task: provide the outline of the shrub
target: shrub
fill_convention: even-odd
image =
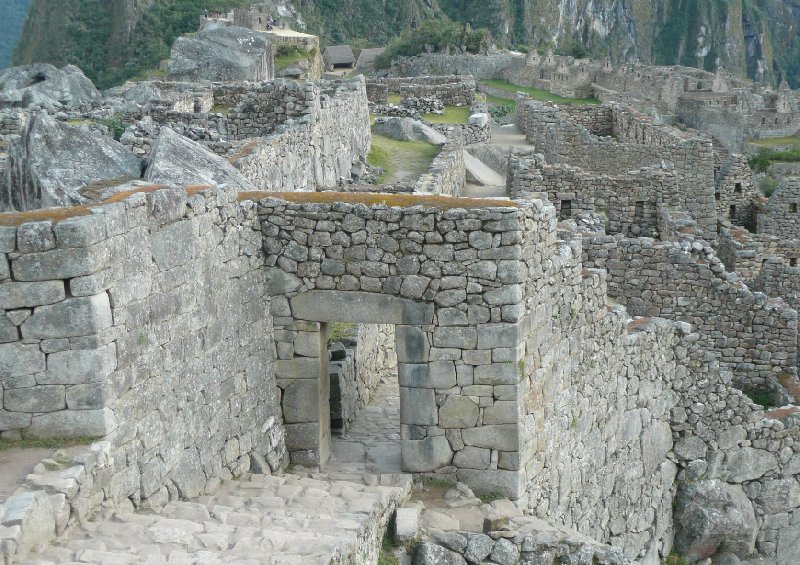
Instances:
[[[590,58],[592,54],[590,50],[577,41],[572,40],[563,43],[557,48],[556,53],[557,55],[571,56],[577,59],[581,59]]]
[[[495,119],[500,119],[512,114],[513,110],[513,105],[500,105],[490,107],[489,112],[491,116]]]
[[[749,163],[751,168],[758,172],[766,172],[769,166],[772,161],[789,162],[796,162],[800,161],[800,144],[795,144],[789,150],[777,151],[765,149],[761,150],[758,154],[750,158]]]
[[[129,125],[124,119],[123,114],[115,114],[109,118],[96,120],[96,123],[106,126],[110,131],[116,141],[120,140],[122,135],[128,127]]]
[[[430,19],[425,21],[419,28],[407,30],[391,41],[386,50],[375,60],[376,69],[385,69],[390,67],[392,62],[396,57],[403,56],[409,57],[418,55],[425,52],[430,48],[437,52],[447,49],[460,49],[463,45],[469,53],[477,54],[486,52],[491,44],[491,36],[488,30],[484,29],[469,31],[461,25],[447,20]]]
[[[764,177],[760,182],[759,186],[763,194],[768,197],[772,196],[775,190],[778,188],[779,184],[777,180],[771,177]]]

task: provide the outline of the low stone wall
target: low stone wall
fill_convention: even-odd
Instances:
[[[762,210],[757,215],[757,233],[762,234],[768,234],[787,239],[800,239],[800,177],[781,177],[779,186],[772,195]]]
[[[740,227],[727,225],[721,227],[717,247],[717,253],[729,272],[734,272],[749,286],[758,276],[764,263],[767,259],[776,258],[787,264],[796,263],[800,258],[800,241],[792,239],[783,239],[779,237],[763,234],[754,234]]]
[[[492,137],[491,120],[488,114],[472,114],[468,124],[449,124],[433,123],[425,121],[426,124],[449,138],[458,135],[463,139],[465,145],[469,145],[488,142]]]
[[[475,80],[472,76],[451,75],[447,76],[427,76],[411,78],[389,78],[379,79],[379,83],[387,86],[388,92],[398,94],[403,98],[414,97],[418,98],[433,97],[439,99],[445,106],[471,106],[475,101],[476,85]]]
[[[414,188],[414,193],[425,194],[434,194],[460,197],[466,182],[466,170],[463,152],[464,143],[459,132],[449,132],[449,141],[443,147],[441,152],[435,158],[425,174],[421,175]]]
[[[366,89],[368,101],[372,104],[386,104],[387,102],[389,89],[387,84],[373,81],[366,81]]]
[[[721,367],[732,372],[739,387],[763,389],[780,373],[793,373],[797,356],[797,313],[780,300],[772,300],[760,293],[753,293],[725,272],[724,266],[704,241],[690,239],[679,242],[657,242],[647,239],[633,240],[616,237],[596,237],[583,240],[586,265],[607,268],[609,273],[608,295],[624,303],[633,315],[662,316],[670,319],[690,322],[701,336],[701,346],[714,355]]]

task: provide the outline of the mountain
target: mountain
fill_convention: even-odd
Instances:
[[[22,28],[23,23],[27,15],[31,0],[2,0],[2,8],[0,8],[0,68],[4,68],[10,65],[12,54]]]
[[[561,48],[578,45],[596,57],[609,56],[613,62],[638,60],[650,64],[681,64],[713,70],[720,64],[730,71],[776,84],[785,77],[793,87],[800,87],[800,0],[295,0],[291,2],[310,32],[321,36],[324,44],[348,42],[357,47],[385,45],[392,37],[430,17],[448,17],[456,21],[490,29],[498,45],[512,47]],[[14,58],[17,63],[36,61],[77,64],[103,87],[157,67],[159,60],[167,57],[172,40],[182,33],[195,31],[202,9],[223,10],[237,5],[254,4],[256,0],[31,0],[31,10]],[[271,0],[282,6],[288,0]]]

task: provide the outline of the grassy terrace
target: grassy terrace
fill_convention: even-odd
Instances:
[[[370,166],[381,167],[384,171],[379,180],[381,184],[410,181],[414,181],[421,175],[426,172],[433,160],[440,153],[440,147],[424,142],[418,141],[410,142],[394,140],[380,135],[373,135],[371,152],[368,156],[367,161]]]
[[[593,98],[566,98],[549,92],[545,90],[516,85],[506,81],[496,79],[480,81],[485,85],[497,89],[505,91],[512,95],[517,92],[522,92],[528,95],[531,99],[548,102],[552,102],[564,104],[597,104],[600,102]]]
[[[793,136],[791,137],[770,138],[760,139],[752,139],[747,142],[760,147],[788,146],[789,145],[800,144],[800,136]]]
[[[446,106],[443,114],[428,114],[422,115],[423,119],[431,123],[448,124],[467,124],[471,113],[469,107],[465,106],[460,107],[450,106]]]

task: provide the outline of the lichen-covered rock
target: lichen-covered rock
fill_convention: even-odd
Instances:
[[[164,126],[155,142],[144,175],[146,180],[156,183],[184,185],[219,185],[224,184],[235,187],[238,192],[255,190],[254,185],[224,159],[211,152],[203,146],[184,137]]]
[[[376,134],[385,136],[395,140],[406,141],[424,141],[436,145],[444,145],[447,141],[446,137],[429,126],[410,118],[390,117],[376,120],[373,131]]]
[[[755,518],[753,506],[741,488],[715,480],[701,480],[681,485],[676,496],[674,519],[676,530],[675,543],[677,551],[691,562],[711,557],[718,553],[728,552],[744,558],[753,553],[758,526]]]
[[[77,66],[69,65],[59,69],[49,64],[37,63],[37,64],[8,68],[0,72],[0,107],[24,107],[38,106],[45,109],[54,110],[62,107],[77,108],[102,96],[90,79],[89,80]]]
[[[9,147],[9,165],[0,187],[0,211],[29,210],[47,207],[79,204],[87,201],[81,190],[95,183],[124,179],[129,180],[141,177],[141,160],[115,140],[84,128],[67,125],[43,113],[32,119],[19,140]]]
[[[199,32],[193,36],[180,37],[174,43],[167,67],[170,80],[181,80],[196,81],[200,80],[219,81],[247,80],[252,81],[271,80],[274,76],[274,49],[270,40],[265,34],[237,27],[227,27]]]
[[[462,556],[443,547],[426,542],[422,542],[417,547],[414,557],[414,565],[466,565],[466,561]]]

